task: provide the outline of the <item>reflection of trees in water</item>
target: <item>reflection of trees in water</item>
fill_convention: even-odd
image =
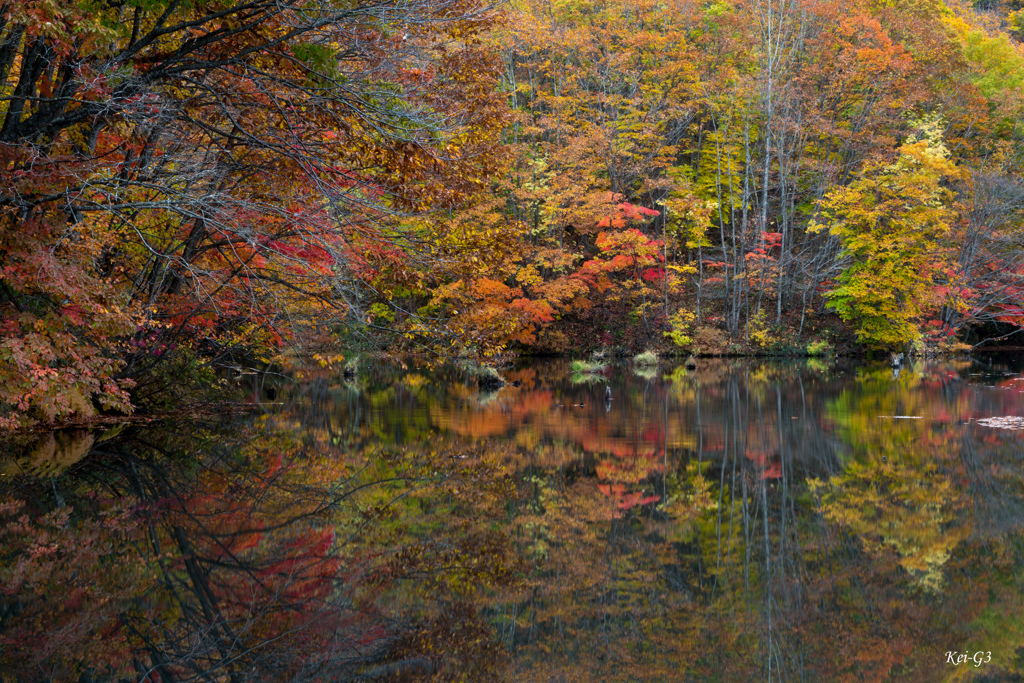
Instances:
[[[974,411],[986,409],[985,399],[969,398],[955,376],[909,370],[895,387],[888,372],[885,386],[871,378],[823,387],[821,377],[737,372],[708,384],[689,377],[654,398],[655,412],[691,428],[688,448],[667,445],[671,429],[653,430],[663,441],[664,468],[652,467],[650,483],[663,499],[620,518],[600,495],[602,469],[581,475],[572,468],[548,470],[545,515],[523,512],[535,540],[541,528],[545,549],[528,593],[508,594],[500,608],[499,633],[516,654],[517,675],[524,680],[665,679],[717,677],[727,681],[760,678],[780,680],[901,677],[922,680],[939,676],[946,643],[964,641],[968,623],[980,613],[985,601],[974,600],[956,621],[943,615],[942,601],[980,589],[1003,573],[979,560],[974,542],[981,509],[1000,515],[1002,532],[1016,531],[1020,518],[1019,468],[1011,477],[1006,468],[1021,457],[995,451],[960,423]],[[807,487],[808,476],[832,487],[827,502]],[[895,413],[917,411],[925,420],[882,420],[878,415]],[[641,399],[651,408],[649,390]]]
[[[0,633],[8,660],[72,670],[87,658],[130,675],[161,666],[169,679],[301,680],[319,675],[341,680],[363,671],[489,676],[510,651],[513,680],[845,679],[935,679],[943,675],[941,652],[990,640],[1005,645],[994,666],[1012,672],[1024,603],[1019,590],[1022,446],[1012,435],[965,422],[1011,410],[1010,390],[977,390],[946,366],[910,366],[894,380],[888,368],[826,375],[818,367],[711,361],[699,368],[645,379],[626,371],[608,373],[614,399],[610,410],[552,365],[506,371],[521,384],[480,401],[474,384],[452,375],[366,369],[353,381],[327,375],[290,388],[250,430],[190,428],[187,434],[111,439],[84,461],[41,469],[55,480],[19,479],[2,508],[5,594]]]
[[[94,669],[102,675],[158,675],[162,681],[191,677],[252,681],[252,676],[305,678],[327,668],[343,669],[362,660],[355,646],[374,616],[353,610],[333,547],[335,530],[326,518],[345,495],[333,498],[313,484],[299,484],[292,476],[295,452],[240,449],[237,444],[207,442],[211,454],[188,454],[188,442],[170,440],[110,447],[100,459],[59,480],[66,506],[42,516],[39,503],[23,502],[17,510],[27,516],[24,529],[7,520],[7,540],[28,553],[30,566],[46,583],[27,582],[13,571],[13,593],[24,607],[3,631],[15,641],[30,634],[34,622],[42,631],[47,645],[22,645],[23,665],[14,670],[30,679],[41,672],[58,680],[74,679],[76,671]],[[59,584],[52,580],[63,579],[73,593],[80,593],[80,610],[62,610]],[[108,567],[130,568],[122,586],[103,585]],[[51,560],[31,551],[40,538],[53,538]],[[104,654],[93,660],[90,653],[105,643]],[[77,528],[91,530],[86,539],[79,539]],[[73,574],[61,570],[73,558]],[[320,652],[312,659],[306,656],[310,647]]]
[[[973,467],[985,484],[966,486],[964,454],[978,446],[975,436],[960,424],[973,411],[986,408],[977,399],[967,400],[960,380],[921,373],[917,383],[932,382],[924,391],[920,385],[899,386],[863,377],[817,411],[820,418],[803,428],[796,427],[798,414],[779,398],[774,416],[765,416],[760,409],[751,414],[766,431],[775,422],[781,446],[777,480],[764,480],[750,475],[750,466],[761,458],[735,459],[741,472],[745,464],[749,475],[735,482],[720,478],[719,495],[739,494],[738,514],[729,514],[729,523],[743,522],[744,580],[757,568],[760,635],[751,665],[762,677],[830,679],[844,677],[933,679],[940,675],[938,654],[947,642],[961,642],[972,612],[964,612],[959,620],[933,620],[935,601],[923,591],[945,589],[942,597],[979,590],[993,576],[963,543],[975,533],[978,507],[990,504],[992,482],[989,469]],[[804,483],[808,475],[825,483],[813,499]],[[925,419],[901,421],[879,418],[912,411]],[[748,531],[761,525],[760,544]],[[1003,489],[1002,496],[1020,499],[1020,494]],[[731,512],[729,505],[721,505],[716,513]],[[737,446],[743,440],[743,430],[737,430]],[[723,547],[716,534],[713,547]]]
[[[311,448],[298,433],[273,433],[232,425],[222,430],[191,423],[186,434],[150,430],[104,444],[88,459],[54,479],[8,478],[0,499],[0,585],[0,670],[21,680],[201,680],[260,681],[347,680],[361,672],[438,671],[438,650],[463,651],[454,661],[467,670],[485,672],[500,660],[481,638],[486,626],[437,577],[466,585],[507,581],[514,566],[448,569],[456,556],[479,554],[501,561],[508,543],[479,523],[484,509],[501,501],[500,478],[439,451],[433,459],[393,452],[347,460],[338,449]],[[448,608],[382,612],[377,601],[415,576],[423,599]],[[478,496],[428,512],[424,502],[447,497],[486,476],[486,505]],[[451,530],[437,524],[448,518]]]

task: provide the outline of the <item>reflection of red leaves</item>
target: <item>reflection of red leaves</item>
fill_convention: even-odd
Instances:
[[[778,479],[782,477],[781,462],[778,452],[769,453],[765,451],[755,450],[748,450],[745,454],[746,458],[761,468],[762,472],[759,479],[763,480],[772,479]]]
[[[649,495],[645,496],[641,493],[630,493],[620,500],[617,507],[621,510],[625,510],[646,505],[660,501],[660,496],[654,495]]]
[[[774,479],[779,479],[782,475],[780,462],[769,462],[766,466],[760,477],[761,480]]]
[[[652,494],[646,494],[643,492],[633,492],[627,491],[625,485],[621,484],[598,484],[597,487],[605,496],[615,499],[617,510],[624,511],[637,507],[655,503],[661,500],[660,496]]]
[[[327,527],[296,535],[283,544],[281,556],[256,573],[266,587],[272,587],[275,599],[285,596],[292,599],[307,599],[314,596],[323,598],[329,594],[340,568],[340,562],[337,557],[331,556],[330,551],[335,539],[334,528]]]

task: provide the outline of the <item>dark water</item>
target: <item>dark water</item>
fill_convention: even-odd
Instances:
[[[0,662],[22,680],[311,680],[384,679],[391,674],[442,680],[588,681],[603,680],[1021,680],[1024,672],[1024,433],[1024,417],[1019,359],[1011,357],[893,368],[819,361],[769,362],[705,359],[694,369],[613,364],[598,376],[573,376],[566,362],[532,362],[504,372],[516,385],[488,394],[456,370],[370,367],[353,380],[323,369],[293,382],[271,377],[248,377],[242,388],[253,410],[203,421],[172,421],[110,433],[74,433],[21,440],[1,463],[3,544]]]

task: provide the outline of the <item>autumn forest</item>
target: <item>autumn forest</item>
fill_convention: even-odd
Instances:
[[[90,402],[124,413],[167,378],[196,368],[266,362],[285,349],[363,345],[447,357],[490,359],[509,353],[583,353],[599,348],[693,353],[802,353],[813,342],[843,350],[939,350],[1012,334],[1021,322],[1021,86],[1024,70],[1015,8],[921,2],[577,3],[485,5],[474,2],[128,2],[33,0],[2,5],[1,49],[3,186],[1,400],[12,427],[25,415],[50,422],[73,415]]]
[[[0,681],[104,681],[581,680],[967,680],[938,656],[959,647],[990,653],[992,676],[1024,673],[1024,518],[1018,359],[1024,306],[1024,3],[1014,0],[101,0],[0,0]]]

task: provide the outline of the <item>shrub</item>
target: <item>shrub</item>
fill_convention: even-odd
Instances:
[[[816,340],[807,345],[806,351],[808,356],[823,356],[830,355],[833,350],[831,344],[825,340]]]
[[[766,316],[764,310],[759,310],[753,317],[748,320],[748,338],[751,344],[761,349],[767,349],[773,346],[775,339],[766,320]]]
[[[693,341],[690,335],[695,317],[694,313],[682,308],[669,317],[668,322],[670,330],[664,333],[675,345],[681,348],[686,348],[690,346]]]
[[[606,364],[598,361],[576,360],[572,361],[570,366],[571,372],[579,374],[584,373],[594,373],[601,372],[606,369]]]
[[[633,360],[636,365],[643,366],[656,366],[659,362],[658,354],[652,350],[648,350],[635,356]]]
[[[693,344],[695,351],[702,354],[715,355],[720,355],[727,347],[728,340],[723,331],[715,327],[701,326],[697,326],[693,335]]]

